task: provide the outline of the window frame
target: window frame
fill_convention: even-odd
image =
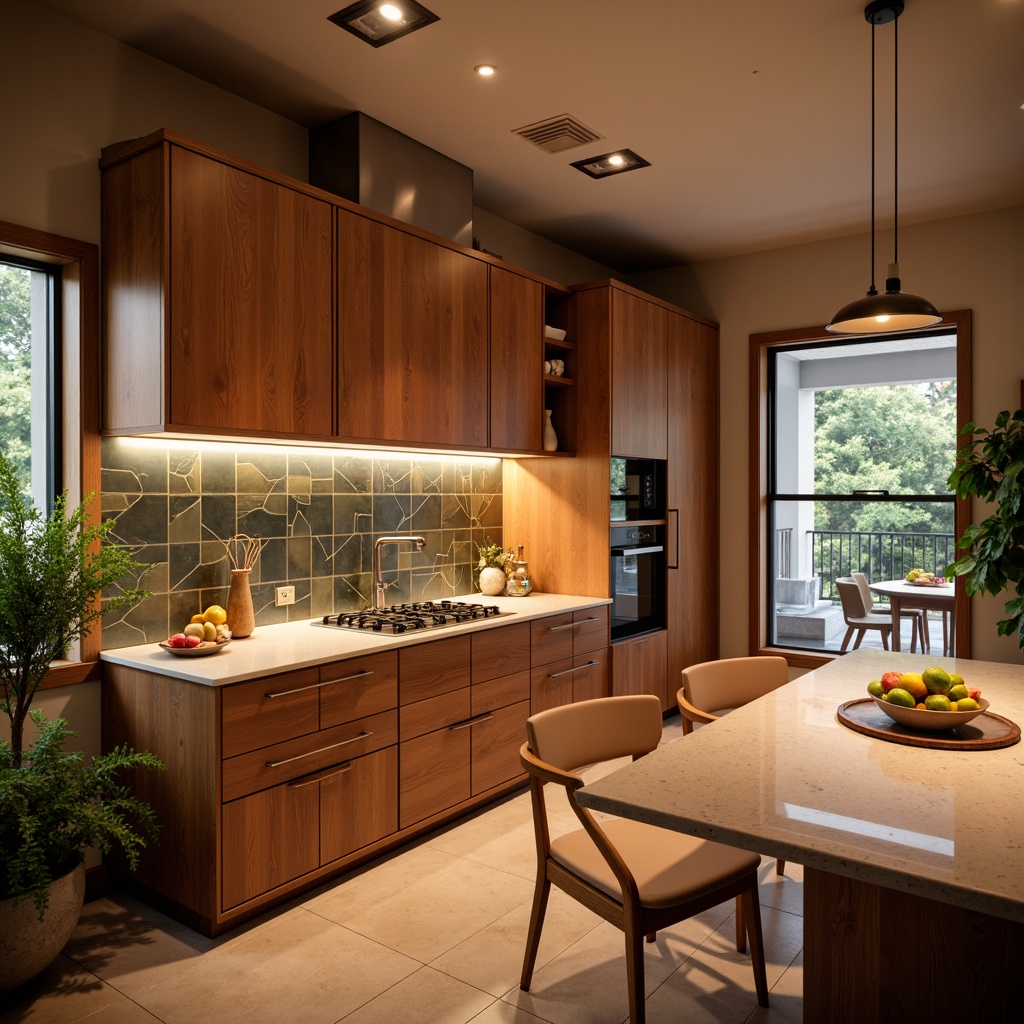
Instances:
[[[88,522],[100,522],[101,461],[100,452],[99,281],[98,245],[6,222],[0,220],[0,254],[60,267],[59,302],[62,313],[57,330],[54,358],[59,360],[60,438],[60,466],[57,474],[71,504],[78,505],[86,495],[96,495],[87,512]],[[101,628],[99,623],[81,643],[77,659],[55,662],[40,688],[46,689],[100,679]]]
[[[755,574],[749,589],[749,650],[752,655],[775,654],[785,656],[791,666],[810,669],[822,666],[841,656],[838,652],[813,652],[767,644],[768,580],[770,549],[768,538],[769,396],[768,355],[773,349],[836,340],[821,326],[750,335],[750,396],[749,469],[750,477],[749,546],[751,571]],[[967,309],[943,313],[941,322],[928,329],[934,331],[952,328],[957,332],[957,435],[971,419],[972,311]],[[956,580],[955,647],[958,657],[970,658],[970,603],[961,580]],[[954,531],[958,539],[970,523],[970,501],[958,498],[955,502]]]

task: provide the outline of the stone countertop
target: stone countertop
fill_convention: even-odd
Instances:
[[[688,735],[580,790],[581,804],[868,882],[1024,923],[1024,742],[996,750],[953,751],[902,745],[856,733],[838,722],[835,710],[846,701],[866,696],[866,684],[888,670],[919,671],[936,664],[963,675],[967,685],[981,689],[995,714],[1024,724],[1024,666],[860,649],[812,672]]]
[[[172,655],[154,643],[103,651],[100,657],[103,662],[160,674],[199,684],[217,686],[329,662],[340,659],[374,653],[508,625],[550,615],[609,604],[609,599],[533,592],[524,598],[469,595],[452,600],[497,606],[510,615],[403,635],[383,635],[351,630],[312,626],[313,619],[259,627],[247,638],[232,641],[222,652],[206,657],[185,657]]]

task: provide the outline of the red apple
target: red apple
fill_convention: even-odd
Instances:
[[[183,646],[187,648],[194,648],[199,646],[202,641],[201,641],[199,637],[192,635],[188,635],[184,637],[184,642]]]
[[[169,638],[167,642],[167,646],[174,648],[182,648],[186,646],[186,636],[182,633],[176,633]]]
[[[898,671],[888,671],[882,675],[880,680],[884,691],[886,693],[900,685],[900,679],[902,674]]]

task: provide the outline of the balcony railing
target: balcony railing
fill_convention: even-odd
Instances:
[[[845,531],[813,530],[807,532],[812,558],[813,574],[822,577],[821,597],[827,600],[839,601],[834,582],[837,577],[847,576],[853,571],[864,572],[870,581],[900,579],[913,568],[921,568],[942,576],[947,566],[955,559],[955,538],[953,534],[929,533],[855,532]]]

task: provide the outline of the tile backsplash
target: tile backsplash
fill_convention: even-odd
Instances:
[[[502,542],[502,466],[501,459],[294,448],[119,438],[102,439],[102,507],[104,518],[117,520],[110,539],[135,551],[136,560],[146,564],[137,581],[152,594],[129,610],[115,610],[103,618],[103,647],[109,649],[165,639],[211,603],[226,605],[231,568],[224,542],[238,533],[262,540],[263,546],[250,577],[257,626],[361,608],[373,601],[372,552],[375,537],[391,533],[423,535],[425,548],[387,546],[383,550],[388,603],[458,597],[476,591],[477,546]],[[283,585],[295,587],[295,604],[275,607],[275,588]]]

